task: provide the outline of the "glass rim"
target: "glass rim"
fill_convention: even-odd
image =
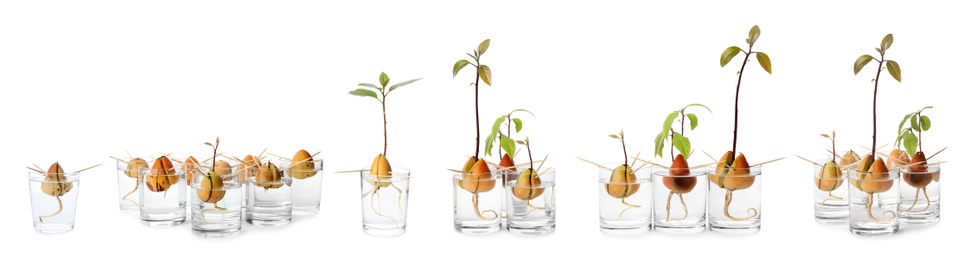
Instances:
[[[410,176],[411,172],[407,169],[402,167],[391,167],[391,177],[387,179],[380,179],[372,177],[370,173],[370,168],[363,168],[359,170],[360,178],[365,180],[377,182],[397,182],[405,180],[411,178]]]
[[[928,165],[926,165],[927,169],[925,172],[915,172],[909,171],[909,167],[899,168],[898,171],[899,171],[903,174],[933,174],[941,171],[941,167],[940,166],[942,162],[943,161],[934,161],[932,162],[928,162]],[[937,164],[933,164],[933,162],[935,163]]]
[[[264,185],[285,184],[285,185],[289,184],[293,182],[292,178],[287,176],[282,176],[279,181],[275,182],[276,181],[257,181],[255,177],[250,177],[245,180],[249,183]]]
[[[316,159],[312,161],[313,163],[313,169],[311,170],[303,170],[293,171],[296,172],[318,172],[323,170],[323,160],[321,159]],[[282,169],[292,171],[292,165],[293,167],[292,159],[286,158],[280,158],[279,163],[280,167],[278,168]],[[283,165],[287,165],[288,166],[283,166]]]
[[[29,177],[36,177],[45,178],[50,173],[44,173],[33,171],[29,171],[27,172]],[[71,178],[80,176],[80,172],[66,172],[62,174],[66,176],[66,177]]]
[[[124,162],[120,160],[115,160],[116,162],[116,169],[119,171],[127,171],[128,169],[129,162],[128,161]],[[121,159],[127,159],[131,161],[133,159],[139,158],[145,160],[147,164],[147,168],[145,169],[149,169],[151,168],[151,164],[154,160],[154,158],[152,157],[128,157],[126,158],[118,158]]]
[[[705,176],[708,172],[706,171],[707,165],[703,166],[698,166],[702,164],[694,164],[697,165],[686,168],[674,168],[670,167],[664,168],[665,167],[652,166],[652,175],[656,176],[669,177],[694,177]],[[670,173],[671,169],[686,170],[690,171],[688,175],[671,175]],[[690,166],[693,163],[689,163]]]
[[[490,174],[491,178],[487,179],[474,180],[466,179],[462,178],[462,173],[458,173],[456,171],[453,175],[453,179],[456,181],[461,180],[463,180],[467,182],[481,182],[498,181],[501,179],[501,175],[495,172],[491,172]]]
[[[851,180],[855,180],[861,182],[884,182],[889,181],[898,180],[900,176],[900,172],[897,170],[889,170],[888,173],[888,177],[884,179],[874,180],[869,180],[863,179],[860,177],[856,177],[859,175],[857,174],[850,174],[850,171],[846,176]],[[870,173],[868,172],[864,172],[860,171],[850,170],[851,172],[858,173]]]

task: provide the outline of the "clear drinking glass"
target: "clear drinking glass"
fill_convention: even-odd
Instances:
[[[600,227],[602,232],[617,233],[641,233],[649,231],[653,225],[653,205],[651,184],[652,180],[650,168],[646,166],[635,170],[631,167],[631,173],[627,174],[623,171],[614,171],[624,164],[606,164],[599,168],[599,181],[598,185],[600,216]]]
[[[924,167],[915,166],[901,169],[900,201],[898,209],[900,221],[904,224],[930,224],[940,222],[940,182],[939,182],[941,170],[938,164],[930,163]]]
[[[737,172],[732,175],[715,173],[715,166],[708,166],[705,171],[709,173],[709,190],[708,205],[709,230],[729,234],[747,234],[759,232],[761,224],[761,166],[753,166],[749,168],[733,168],[728,170]]]
[[[849,205],[850,214],[849,227],[852,233],[863,236],[888,236],[897,233],[900,228],[897,215],[899,196],[899,170],[891,170],[886,174],[880,173],[874,174],[850,169],[848,173],[849,180],[848,184],[850,200]]]
[[[500,175],[493,173],[482,179],[472,178],[464,178],[465,174],[457,173],[453,175],[454,197],[454,222],[455,230],[462,233],[471,234],[478,234],[491,233],[499,231],[502,223],[498,212],[501,210],[504,190],[498,183],[500,179]]]
[[[31,201],[33,225],[36,230],[43,233],[60,233],[67,232],[73,229],[74,225],[78,194],[80,189],[79,184],[79,173],[52,174],[33,172],[28,173]]]
[[[186,186],[183,182],[185,173],[183,169],[174,166],[168,169],[152,169],[141,173],[141,183],[143,184],[139,190],[140,212],[141,220],[143,224],[154,227],[168,227],[178,225],[184,223],[186,219]],[[156,162],[149,162],[150,165]]]
[[[284,225],[290,223],[292,219],[292,179],[286,176],[281,171],[278,181],[258,181],[256,177],[248,177],[247,182],[246,195],[247,199],[246,214],[245,218],[247,223],[258,226],[275,226]]]
[[[848,189],[845,184],[846,174],[841,170],[839,166],[834,168],[838,172],[824,172],[824,165],[829,161],[825,160],[820,160],[813,167],[813,187],[814,199],[813,203],[816,222],[826,224],[831,224],[848,223],[849,216],[848,193]],[[830,166],[827,170],[831,170]]]
[[[361,198],[363,229],[367,234],[378,236],[398,236],[405,232],[409,192],[410,170],[399,167],[392,167],[392,171],[389,177],[371,175],[369,168],[360,170],[362,194]]]
[[[555,231],[556,206],[555,201],[555,169],[549,168],[533,176],[529,175],[524,176],[517,175],[509,180],[506,186],[507,207],[510,211],[506,222],[508,231],[515,233],[533,235],[540,235],[549,234]],[[529,168],[518,169],[519,174]]]
[[[668,233],[685,234],[696,233],[704,231],[706,226],[706,211],[708,191],[706,176],[704,168],[695,169],[691,168],[677,168],[663,169],[657,168],[653,170],[654,229]]]
[[[143,173],[149,170],[149,163],[153,162],[154,158],[126,158],[126,161],[117,160],[117,168],[118,190],[119,206],[122,213],[139,213],[140,209],[140,194],[139,189],[145,184],[141,177]]]
[[[196,193],[192,198],[191,210],[192,218],[192,228],[193,234],[202,237],[230,237],[240,233],[242,224],[241,204],[242,194],[241,171],[232,166],[228,169],[219,167],[213,171],[216,176],[209,176],[211,165],[201,165],[194,178],[192,185]]]
[[[313,169],[309,170],[304,170],[292,169],[293,162],[289,159],[283,159],[280,164],[290,178],[292,178],[292,208],[294,214],[317,214],[320,209],[322,180],[323,176],[321,172],[323,168],[323,162],[320,160],[313,161]]]

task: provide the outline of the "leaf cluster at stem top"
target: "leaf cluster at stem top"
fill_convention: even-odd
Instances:
[[[685,121],[689,124],[691,130],[697,129],[698,123],[698,118],[696,114],[684,112],[691,107],[700,107],[705,108],[709,113],[713,113],[707,106],[695,103],[687,105],[678,110],[674,111],[667,116],[664,122],[662,130],[655,138],[655,156],[659,157],[663,157],[663,150],[665,143],[670,140],[673,148],[677,148],[680,154],[687,159],[690,155],[691,149],[691,144],[689,138],[685,136],[684,129]],[[675,120],[679,121],[680,125],[679,132],[673,129]],[[674,153],[672,148],[671,156],[673,161]]]

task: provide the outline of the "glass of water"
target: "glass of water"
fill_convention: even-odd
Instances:
[[[34,172],[29,172],[28,175],[29,180],[32,211],[33,226],[38,232],[47,233],[61,233],[70,231],[74,228],[75,215],[79,190],[79,173],[73,173],[53,174]]]
[[[605,164],[599,168],[599,180],[598,184],[600,225],[601,231],[609,233],[620,233],[627,234],[642,233],[651,230],[653,223],[652,212],[653,206],[650,168],[646,167],[635,170],[622,164]]]
[[[284,225],[290,223],[292,219],[292,179],[287,176],[282,172],[278,172],[278,181],[260,181],[255,177],[248,177],[246,191],[247,195],[246,218],[247,223],[258,226],[275,226]]]
[[[183,182],[185,173],[181,167],[177,167],[165,156],[153,161],[150,170],[141,172],[143,186],[139,189],[140,215],[142,222],[146,225],[154,227],[166,227],[175,226],[184,223],[186,219],[186,186]]]
[[[294,163],[301,163],[299,162],[294,162],[290,159],[282,159],[279,165],[285,170],[287,174],[292,180],[291,186],[292,194],[292,201],[293,213],[307,215],[318,213],[320,209],[322,181],[323,175],[321,172],[323,168],[323,161],[319,160],[313,160],[311,169],[299,169],[292,167]]]
[[[117,174],[119,207],[122,213],[140,213],[140,194],[139,190],[144,183],[141,177],[143,173],[149,170],[149,163],[153,162],[154,158],[127,158],[123,160],[117,160]]]
[[[852,233],[863,236],[890,236],[900,231],[899,220],[897,214],[899,198],[899,170],[890,170],[886,173],[873,173],[854,170],[850,170],[848,174],[849,180],[848,184],[850,200],[849,207],[850,215],[849,228]]]
[[[366,233],[377,236],[397,236],[405,233],[409,188],[410,170],[399,167],[392,167],[390,177],[371,175],[369,169],[360,170],[362,192],[361,196],[363,228]]]
[[[528,174],[525,176],[517,175],[508,182],[506,192],[508,207],[507,228],[510,232],[531,235],[541,235],[553,233],[555,229],[556,206],[555,201],[555,169],[549,168],[542,172],[538,172],[533,175],[529,175],[525,168],[517,172]]]
[[[242,172],[233,167],[219,167],[211,171],[211,165],[201,165],[196,172],[192,186],[196,192],[192,199],[191,209],[193,234],[202,237],[227,237],[236,235],[240,233],[242,224],[241,203],[243,193],[241,189],[242,185],[240,176]]]

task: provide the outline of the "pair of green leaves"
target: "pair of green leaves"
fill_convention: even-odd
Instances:
[[[490,44],[490,39],[486,39],[481,43],[479,44],[478,48],[473,51],[473,54],[470,53],[466,54],[474,60],[474,62],[469,61],[465,59],[458,60],[453,67],[453,77],[456,77],[459,71],[469,65],[476,67],[479,78],[488,85],[491,86],[492,84],[492,76],[490,68],[486,65],[480,63],[480,59],[482,55],[486,52]]]
[[[391,85],[387,89],[390,79],[385,72],[381,72],[380,77],[379,75],[380,86],[377,86],[371,83],[360,83],[356,86],[371,88],[372,89],[358,88],[348,93],[352,95],[364,97],[371,97],[385,104],[385,97],[392,91],[420,80],[423,78],[413,79]]]
[[[930,118],[921,114],[922,110],[934,108],[931,106],[927,106],[915,112],[910,113],[905,116],[899,125],[899,131],[898,136],[895,141],[896,150],[899,147],[904,147],[907,152],[911,155],[915,154],[920,141],[919,136],[921,135],[916,135],[916,132],[928,131],[931,126]],[[905,127],[905,123],[909,123],[910,127]]]
[[[664,122],[662,130],[655,138],[655,155],[658,157],[663,157],[663,153],[664,143],[670,140],[672,145],[687,159],[690,155],[691,149],[690,139],[685,136],[681,133],[673,131],[673,123],[678,117],[682,117],[680,121],[682,125],[687,121],[691,128],[689,129],[694,130],[698,125],[698,118],[696,114],[683,112],[690,107],[703,107],[711,113],[713,112],[705,105],[695,103],[687,105],[679,110],[674,111],[667,116]]]
[[[485,156],[491,156],[492,149],[497,136],[501,147],[510,157],[514,157],[515,153],[515,147],[516,141],[506,134],[500,134],[500,130],[503,123],[508,119],[508,126],[510,127],[514,125],[516,133],[519,133],[523,127],[523,121],[519,118],[513,117],[511,116],[517,112],[524,112],[530,114],[533,118],[535,117],[533,113],[524,109],[515,109],[507,114],[503,115],[496,119],[492,127],[491,133],[488,136],[485,141]]]
[[[877,59],[868,54],[862,55],[856,59],[854,66],[854,74],[857,75],[863,68],[865,66],[873,60],[877,61],[885,66],[891,76],[899,82],[901,82],[901,72],[900,65],[893,60],[884,60],[883,58],[886,52],[891,46],[893,42],[893,34],[888,34],[883,39],[879,48],[875,48],[877,52],[881,55],[882,59]]]
[[[749,50],[748,52],[736,46],[731,46],[724,50],[720,58],[720,66],[723,67],[729,63],[737,54],[744,53],[748,56],[755,53],[757,60],[764,70],[771,74],[772,72],[771,61],[768,55],[763,52],[752,52],[752,47],[758,39],[760,35],[760,30],[758,25],[754,25],[750,31],[749,36],[746,41],[749,45]]]

